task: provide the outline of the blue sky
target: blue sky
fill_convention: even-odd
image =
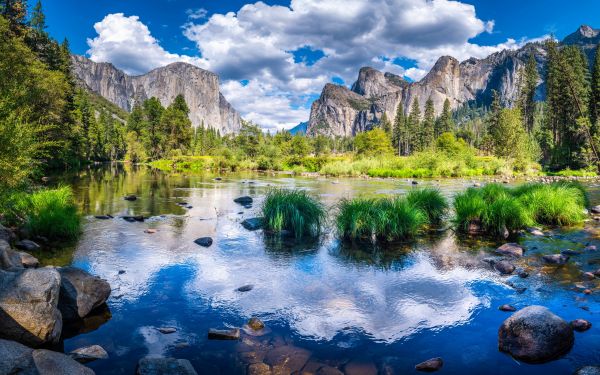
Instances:
[[[504,48],[516,48],[526,42],[551,34],[561,38],[574,31],[583,23],[599,28],[600,1],[586,0],[559,1],[555,0],[516,1],[468,0],[306,0],[249,2],[238,0],[98,0],[94,1],[46,0],[43,4],[47,16],[48,30],[56,39],[68,38],[74,53],[87,55],[97,61],[107,61],[132,74],[139,74],[174,61],[185,61],[218,73],[221,77],[223,93],[245,117],[259,123],[266,128],[287,127],[308,119],[311,102],[319,95],[321,87],[327,82],[351,84],[361,66],[368,65],[418,80],[426,73],[440,55],[449,54],[458,58],[481,57]]]

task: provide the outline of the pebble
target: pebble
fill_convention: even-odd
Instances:
[[[571,327],[576,331],[581,332],[582,332],[586,331],[592,327],[592,323],[586,320],[582,319],[576,319],[570,322]]]
[[[514,306],[508,304],[504,304],[499,307],[500,312],[501,311],[509,312],[513,312],[517,310]]]
[[[177,331],[176,328],[170,327],[161,327],[156,329],[160,332],[164,334],[171,334],[176,332]]]

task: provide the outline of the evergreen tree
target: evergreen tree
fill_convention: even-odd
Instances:
[[[384,112],[381,118],[379,123],[379,127],[391,136],[392,132],[392,125],[387,116],[387,114],[388,113]]]
[[[158,159],[162,156],[164,149],[164,133],[161,124],[161,120],[164,109],[160,102],[157,98],[153,97],[144,101],[143,105],[144,119],[144,125],[143,142],[147,155],[152,159]]]
[[[537,88],[539,77],[537,69],[537,62],[534,53],[532,52],[526,66],[524,67],[522,72],[523,80],[520,90],[519,106],[523,116],[523,121],[528,132],[528,133],[532,133],[534,125],[536,105],[535,102],[535,93]]]
[[[451,103],[447,97],[444,102],[442,112],[439,117],[435,123],[435,137],[437,138],[442,134],[447,132],[451,132],[454,130],[455,126],[454,122],[452,118],[452,114]]]
[[[8,22],[10,30],[16,35],[23,35],[26,29],[27,4],[25,0],[0,0],[0,13]]]
[[[161,120],[161,127],[165,133],[164,136],[166,139],[166,145],[164,151],[166,155],[175,150],[179,150],[182,152],[186,152],[190,148],[192,135],[192,125],[189,116],[189,109],[182,94],[178,95],[170,106],[163,112]]]
[[[31,28],[39,33],[45,33],[46,27],[45,19],[45,15],[43,12],[41,0],[39,0],[36,4],[33,9],[31,17],[29,24]]]
[[[396,114],[394,121],[392,139],[393,147],[397,152],[398,156],[405,154],[406,146],[407,145],[406,140],[407,136],[406,127],[406,118],[402,102],[397,105]]]
[[[418,136],[420,132],[421,122],[421,114],[419,100],[415,97],[411,106],[407,122],[407,144],[406,153],[409,154],[415,151],[419,151]]]
[[[598,132],[598,128],[600,128],[600,61],[600,43],[596,48],[595,55],[595,59],[592,72],[591,88],[590,107],[590,118],[592,126],[592,134],[597,136]]]
[[[135,103],[130,114],[129,115],[127,123],[127,132],[135,132],[137,136],[141,136],[144,128],[144,113],[142,107],[137,103]]]
[[[432,146],[434,141],[435,125],[435,112],[433,100],[430,96],[425,104],[425,108],[423,120],[421,127],[420,138],[420,149],[422,150]]]

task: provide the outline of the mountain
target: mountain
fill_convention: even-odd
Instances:
[[[320,96],[312,105],[307,134],[323,134],[333,136],[351,136],[376,126],[385,112],[390,119],[395,118],[396,110],[400,104],[406,114],[414,99],[418,99],[423,112],[425,103],[430,97],[433,101],[436,114],[440,115],[445,99],[449,100],[452,108],[456,109],[468,103],[487,104],[491,102],[492,90],[496,90],[500,95],[502,103],[507,106],[513,106],[517,100],[521,71],[533,54],[536,60],[540,77],[544,77],[546,66],[546,53],[543,43],[530,43],[520,49],[500,51],[482,59],[471,58],[461,62],[450,56],[441,56],[428,74],[418,82],[409,82],[401,77],[390,73],[384,73],[370,67],[364,67],[360,69],[356,82],[349,88],[340,85],[326,84]],[[561,44],[568,45],[575,44],[581,46],[592,61],[596,46],[600,41],[600,31],[587,26],[581,26],[576,32],[566,37]],[[537,100],[543,100],[545,95],[544,80],[540,80],[536,94]]]
[[[306,134],[309,122],[302,122],[287,131],[292,135],[301,134]]]
[[[174,63],[151,71],[143,75],[137,76],[131,76],[118,69],[109,63],[97,63],[83,56],[73,55],[72,60],[73,72],[78,84],[100,95],[124,110],[130,112],[135,103],[140,103],[146,99],[153,97],[157,97],[164,106],[170,105],[177,95],[183,94],[190,110],[190,120],[195,127],[203,124],[207,127],[212,127],[218,130],[223,134],[237,132],[241,125],[240,115],[223,96],[219,90],[219,79],[216,74],[186,63]]]

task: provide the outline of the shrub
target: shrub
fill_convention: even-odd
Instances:
[[[51,240],[74,239],[80,234],[80,218],[74,200],[71,188],[64,186],[56,189],[47,189],[38,191],[33,193],[22,200],[21,204],[27,217],[25,227],[32,235],[45,237]]]
[[[320,233],[321,227],[325,219],[325,211],[323,205],[303,190],[291,190],[273,189],[268,192],[262,207],[262,213],[264,217],[266,229],[275,232],[280,232],[286,230],[291,232],[297,239],[307,235],[316,235]]]
[[[416,189],[412,190],[407,194],[406,198],[409,204],[410,204],[414,207],[421,209],[426,215],[430,224],[435,224],[441,222],[448,209],[448,202],[438,189],[428,188],[424,188],[422,189]]]

